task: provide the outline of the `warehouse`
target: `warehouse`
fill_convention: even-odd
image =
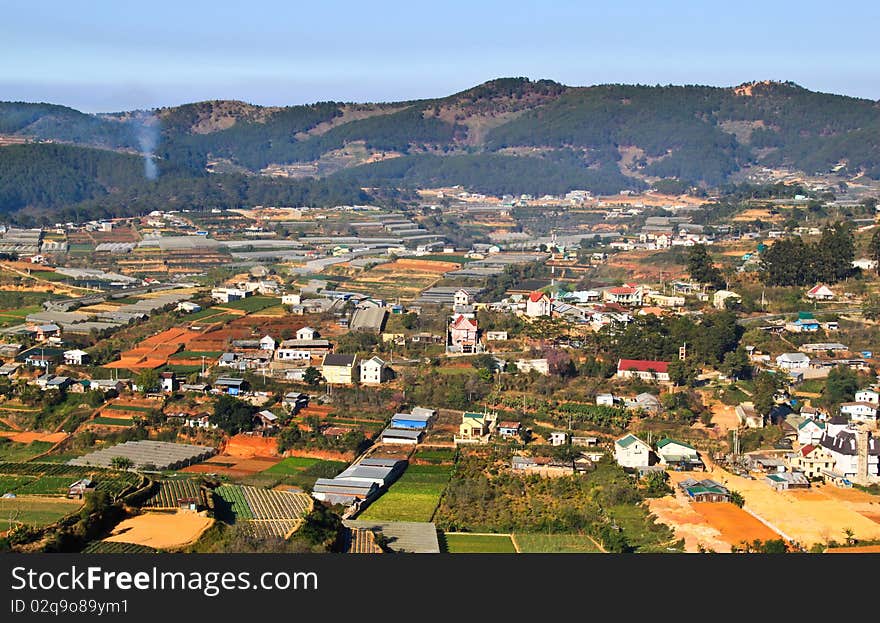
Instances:
[[[397,429],[402,429],[423,430],[427,429],[432,420],[432,416],[401,413],[397,413],[392,418],[390,428]]]
[[[418,430],[393,428],[389,427],[382,432],[381,439],[383,443],[395,444],[414,445],[420,442],[424,431]]]
[[[370,499],[376,495],[379,489],[375,482],[367,482],[336,478],[332,479],[318,478],[314,486],[312,494],[315,499],[333,504],[343,504],[347,505],[357,502]]]
[[[359,308],[355,311],[351,321],[351,331],[365,332],[377,334],[381,333],[385,325],[387,317],[387,310],[377,307],[371,307],[367,308]]]
[[[205,460],[216,453],[215,449],[210,447],[148,440],[130,441],[81,456],[68,461],[67,465],[106,467],[111,467],[115,458],[120,457],[130,459],[134,467],[140,469],[148,468],[158,470],[179,469]]]
[[[381,488],[386,487],[398,478],[405,465],[403,461],[392,459],[371,459],[367,458],[358,463],[352,465],[338,475],[337,479],[358,481],[367,483],[372,482]]]

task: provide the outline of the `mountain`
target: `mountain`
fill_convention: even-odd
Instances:
[[[405,187],[460,184],[478,191],[494,193],[557,193],[584,187],[600,193],[642,188],[664,178],[708,186],[721,185],[747,166],[786,166],[809,173],[824,172],[843,164],[842,173],[880,178],[880,102],[810,91],[790,82],[753,82],[735,87],[612,85],[572,87],[546,80],[504,77],[440,99],[368,104],[329,102],[287,107],[262,107],[235,101],[210,101],[154,110],[92,115],[49,104],[0,103],[0,142],[26,139],[66,143],[76,146],[130,153],[154,149],[162,175],[195,180],[219,173],[248,177],[261,172],[284,174],[286,184],[300,184],[295,178],[325,178],[330,183],[355,187]],[[54,203],[64,203],[70,197],[111,195],[119,190],[111,184],[92,185],[93,180],[83,180],[82,193],[64,193]],[[46,205],[37,191],[24,193],[28,206]],[[12,202],[0,192],[0,209],[16,209],[23,200]],[[0,173],[9,154],[9,147],[0,149]],[[65,153],[62,169],[70,163],[71,153]]]

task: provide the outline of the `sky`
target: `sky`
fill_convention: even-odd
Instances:
[[[754,80],[791,80],[809,89],[880,100],[880,46],[876,34],[880,18],[880,3],[875,0],[694,2],[690,1],[632,0],[628,2],[480,0],[342,2],[334,0],[293,1],[155,0],[148,2],[0,0],[0,101],[44,101],[68,105],[86,112],[106,112],[173,105],[210,99],[237,99],[260,105],[290,105],[330,100],[379,102],[445,96],[497,77],[549,78],[575,87],[606,83],[735,85]]]

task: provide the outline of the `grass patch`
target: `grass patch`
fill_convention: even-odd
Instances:
[[[131,405],[115,404],[110,404],[104,408],[113,410],[122,411],[130,411],[142,413],[150,413],[157,409],[147,407]]]
[[[42,527],[53,523],[74,512],[81,506],[82,502],[77,500],[42,498],[35,498],[19,497],[21,498],[0,499],[0,530],[5,529],[14,524],[21,523],[35,527]]]
[[[182,351],[169,357],[169,360],[180,359],[198,359],[203,356],[207,359],[218,359],[223,352],[217,351]]]
[[[454,554],[463,553],[517,553],[514,545],[509,535],[480,535],[462,534],[444,534],[447,551]]]
[[[90,421],[90,423],[102,425],[128,427],[134,425],[134,420],[129,418],[116,418],[98,417]]]
[[[452,466],[426,465],[410,465],[400,479],[391,485],[389,490],[367,508],[364,514],[358,517],[367,520],[402,521],[414,521],[425,522],[430,521],[451,474]]]
[[[512,536],[522,553],[601,553],[601,551],[593,540],[588,535],[570,534],[551,534],[519,533]]]
[[[228,309],[241,310],[250,313],[260,311],[269,307],[276,306],[281,304],[281,299],[276,297],[252,296],[227,303],[223,303],[217,306],[217,309]]]
[[[277,464],[263,471],[264,474],[281,475],[297,474],[301,472],[306,468],[310,467],[318,463],[322,462],[321,459],[306,457],[287,457]]]
[[[29,460],[49,450],[55,444],[48,442],[35,441],[28,444],[19,443],[6,440],[0,443],[0,461],[11,462],[21,462]]]

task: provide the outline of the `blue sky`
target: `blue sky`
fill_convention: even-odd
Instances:
[[[626,2],[480,0],[343,2],[334,0],[241,2],[186,0],[133,3],[99,0],[85,2],[3,0],[0,27],[0,100],[53,101],[91,112],[171,105],[224,97],[268,105],[297,104],[321,100],[382,101],[443,96],[499,76],[550,78],[571,85],[617,83],[733,85],[756,79],[792,80],[811,89],[880,100],[880,44],[876,36],[880,15],[880,2],[841,0],[837,2],[745,0],[734,3],[634,0]]]

